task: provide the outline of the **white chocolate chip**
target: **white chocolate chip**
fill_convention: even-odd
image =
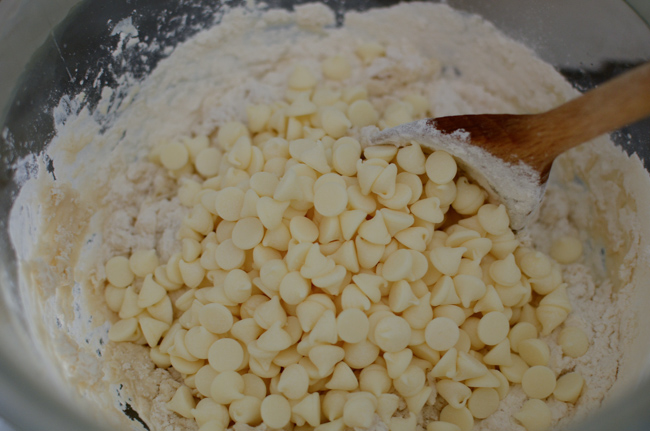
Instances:
[[[194,408],[196,404],[194,399],[191,394],[190,388],[185,385],[181,385],[176,391],[170,402],[167,403],[167,408],[175,412],[184,417],[188,418],[192,418],[193,416],[191,412]]]
[[[125,257],[119,255],[108,260],[106,264],[106,275],[108,282],[117,287],[128,287],[133,281],[135,276],[130,267],[129,260]]]
[[[377,344],[383,351],[391,353],[400,351],[407,347],[410,337],[411,329],[407,321],[400,317],[396,316],[390,316],[384,318],[377,323],[374,332],[374,336],[377,342]]]
[[[452,348],[459,341],[459,326],[453,321],[446,317],[436,317],[427,324],[425,331],[425,339],[427,344],[433,349],[439,351],[446,351]]]
[[[546,403],[537,399],[533,399],[525,402],[521,409],[513,415],[514,419],[518,421],[528,431],[545,431],[551,426],[552,416],[550,409]]]
[[[523,374],[521,383],[524,391],[529,398],[544,399],[552,394],[556,385],[556,377],[552,370],[544,366],[534,366],[530,368]]]
[[[335,56],[328,58],[321,63],[321,66],[323,74],[326,78],[338,81],[346,79],[350,76],[351,72],[351,67],[348,61],[344,57],[340,56]]]
[[[485,345],[496,345],[505,339],[509,333],[510,325],[507,317],[502,312],[489,312],[480,319],[477,330],[478,337]]]
[[[270,427],[276,429],[280,429],[287,425],[291,418],[291,406],[287,399],[280,395],[274,394],[266,396],[261,404],[261,416],[265,424]]]
[[[189,162],[189,154],[188,150],[184,144],[177,142],[172,142],[161,148],[160,155],[160,160],[164,167],[172,171],[178,170],[184,167]]]
[[[443,151],[435,151],[427,158],[425,166],[427,177],[436,184],[446,184],[453,180],[457,171],[457,166],[455,161],[451,155]]]
[[[589,341],[585,333],[580,328],[574,327],[565,327],[560,334],[558,340],[564,354],[571,357],[576,358],[585,354],[589,348]]]
[[[575,403],[581,394],[585,380],[580,374],[576,372],[568,373],[560,377],[557,381],[553,394],[556,399],[563,402]]]
[[[443,408],[440,414],[440,420],[444,422],[452,423],[458,426],[461,431],[471,431],[474,425],[474,420],[472,415],[468,408],[464,407],[457,409],[449,405]]]
[[[582,243],[578,238],[570,236],[563,236],[554,241],[551,246],[550,253],[551,257],[561,264],[570,264],[579,260],[582,255],[583,248]]]

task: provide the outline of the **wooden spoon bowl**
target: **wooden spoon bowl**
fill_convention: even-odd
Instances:
[[[523,228],[540,205],[553,161],[557,156],[573,147],[650,115],[650,63],[646,63],[554,109],[540,114],[524,115],[492,114],[452,116],[421,120],[405,124],[376,133],[367,139],[370,145],[391,143],[400,146],[415,141],[426,147],[447,151],[456,158],[460,165],[492,195],[504,203],[508,211],[513,229]]]

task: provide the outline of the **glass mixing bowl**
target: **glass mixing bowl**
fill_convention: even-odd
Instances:
[[[117,85],[103,70],[110,67],[117,72],[127,67],[136,77],[144,77],[165,55],[165,47],[172,47],[214,22],[213,13],[223,5],[217,0],[103,0],[1,0],[0,8],[0,242],[4,245],[0,249],[0,414],[15,430],[106,430],[101,414],[57,377],[56,367],[46,361],[33,341],[30,325],[24,315],[24,304],[30,299],[20,294],[15,252],[11,245],[8,230],[9,211],[19,189],[18,179],[25,173],[16,171],[15,162],[43,149],[54,135],[52,109],[65,94],[87,93],[90,107],[99,101],[102,87]],[[485,17],[511,37],[528,45],[581,90],[586,90],[626,69],[650,58],[650,19],[647,0],[630,0],[629,4],[621,0],[447,0],[449,6]],[[575,430],[645,430],[650,428],[650,382],[645,371],[650,349],[642,340],[635,353],[640,359],[635,379],[588,419],[574,425]],[[120,38],[110,33],[114,24],[131,16],[140,36],[159,41],[160,50],[139,53],[130,58],[127,66],[118,63],[110,54]],[[650,169],[650,121],[646,120],[615,133],[613,139],[627,151],[639,153]],[[391,0],[328,0],[327,4],[334,9],[341,23],[347,9],[361,10],[393,4]],[[272,0],[269,5],[288,8],[303,1]],[[137,414],[127,404],[119,407],[137,421]],[[228,6],[239,2],[227,1]]]

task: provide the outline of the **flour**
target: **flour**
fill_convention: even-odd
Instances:
[[[179,385],[180,375],[155,368],[144,348],[135,345],[107,343],[107,327],[117,319],[103,303],[104,262],[112,256],[155,247],[163,262],[180,248],[175,236],[185,212],[176,195],[177,184],[163,169],[147,161],[148,149],[157,144],[200,134],[213,136],[216,129],[230,120],[246,121],[246,106],[277,101],[283,96],[288,73],[298,61],[320,78],[320,61],[336,53],[349,59],[353,73],[344,85],[365,84],[371,101],[379,110],[411,92],[428,98],[433,116],[480,113],[533,113],[550,109],[577,94],[551,67],[535,57],[527,48],[505,38],[491,25],[474,16],[461,15],[443,5],[413,3],[361,13],[349,12],[343,28],[333,28],[334,16],[324,5],[304,5],[292,12],[230,10],[220,24],[183,43],[142,82],[119,89],[124,96],[118,108],[111,103],[113,92],[107,91],[98,111],[91,113],[76,100],[62,99],[56,139],[47,151],[56,165],[56,183],[42,170],[36,187],[26,187],[13,213],[40,207],[32,222],[46,236],[35,235],[32,244],[18,245],[26,274],[35,278],[29,290],[37,306],[30,310],[36,327],[48,329],[38,337],[65,377],[95,406],[105,410],[112,424],[142,429],[119,412],[128,403],[152,430],[194,430],[197,424],[169,412],[165,406]],[[584,328],[592,343],[588,354],[578,359],[562,358],[556,343],[557,330],[547,340],[551,348],[551,367],[558,373],[571,370],[581,371],[588,384],[576,406],[551,400],[554,423],[560,424],[598,408],[618,378],[617,368],[627,366],[631,377],[644,369],[623,356],[624,351],[637,359],[643,354],[628,347],[635,332],[630,300],[646,258],[642,221],[647,214],[647,176],[638,159],[630,159],[604,138],[592,147],[580,147],[558,160],[538,222],[522,233],[520,238],[547,252],[552,238],[565,233],[577,234],[586,242],[585,260],[563,269],[574,310],[566,323]],[[476,424],[475,430],[524,430],[511,419],[526,398],[520,388],[514,386],[496,414]],[[368,40],[386,45],[386,56],[364,67],[354,52],[355,45]],[[23,224],[30,218],[11,217],[15,244],[25,243]],[[420,419],[436,419],[441,406],[439,402]],[[136,38],[137,30],[123,24],[121,37]],[[601,247],[607,247],[608,264],[597,261]],[[638,186],[625,181],[629,171],[637,172]],[[352,129],[352,135],[361,136],[362,130]],[[81,305],[75,315],[72,304]],[[58,331],[54,320],[62,321]]]

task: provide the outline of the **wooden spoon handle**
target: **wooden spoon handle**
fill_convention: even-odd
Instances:
[[[547,149],[556,156],[565,151],[600,135],[620,128],[650,115],[650,63],[646,63],[625,73],[571,101],[543,114],[529,117],[532,128],[537,128],[537,132],[547,134],[546,138],[539,136],[548,143]]]

